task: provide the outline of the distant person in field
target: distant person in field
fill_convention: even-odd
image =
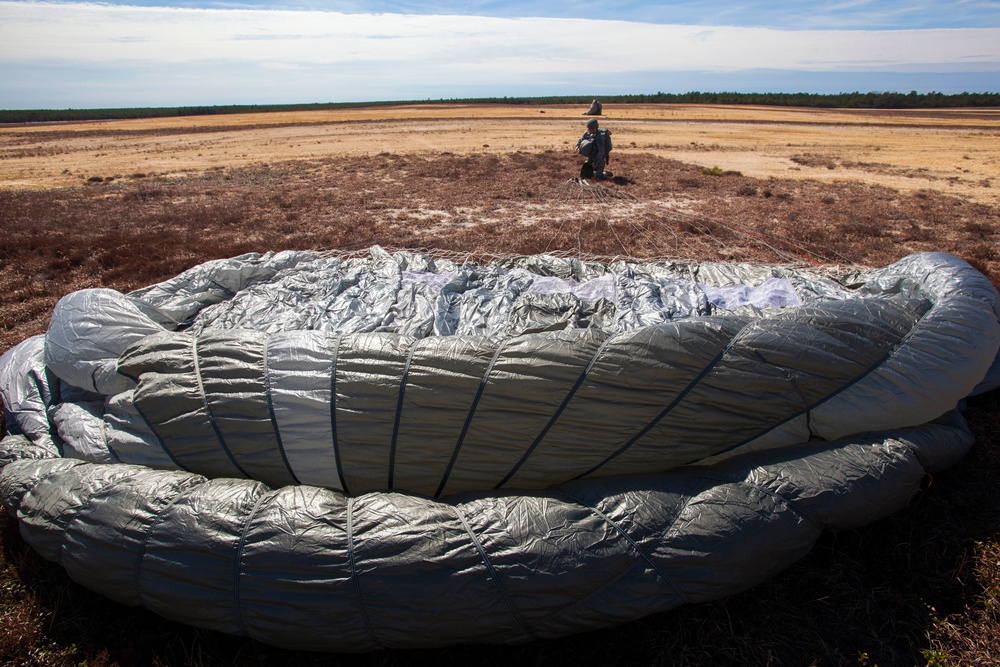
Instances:
[[[598,100],[593,100],[591,107],[582,115],[602,115],[602,103]]]
[[[576,145],[576,152],[588,158],[587,162],[582,166],[580,177],[585,178],[594,177],[598,180],[604,180],[609,177],[605,172],[609,159],[612,146],[609,129],[599,129],[599,122],[595,117],[587,121],[587,129]]]

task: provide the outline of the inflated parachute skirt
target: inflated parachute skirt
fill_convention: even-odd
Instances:
[[[0,359],[0,383],[9,433],[0,446],[0,495],[26,540],[47,559],[60,562],[74,580],[123,604],[142,605],[166,617],[287,647],[341,651],[554,637],[629,620],[685,603],[718,599],[766,579],[806,554],[823,530],[858,527],[903,508],[927,476],[963,457],[973,439],[954,407],[968,394],[997,387],[1000,297],[985,278],[962,261],[944,254],[917,254],[883,269],[838,276],[784,267],[615,263],[606,265],[539,256],[472,265],[374,249],[363,259],[283,252],[212,262],[129,296],[97,289],[68,295],[55,310],[48,334],[27,340]]]

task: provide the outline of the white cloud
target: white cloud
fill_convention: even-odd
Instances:
[[[71,5],[0,1],[3,37],[0,41],[0,61],[9,62],[51,61],[184,63],[220,60],[309,64],[342,64],[357,60],[467,66],[501,70],[513,59],[533,71],[558,71],[564,68],[597,67],[604,71],[778,68],[786,69],[852,68],[875,62],[882,68],[928,63],[1000,62],[1000,29],[905,30],[893,31],[786,31],[761,28],[703,27],[579,19],[511,19],[482,17],[241,10],[214,10],[147,8],[78,4]]]
[[[302,72],[301,90],[307,91],[308,78],[327,71],[361,90],[414,90],[414,86],[451,87],[497,85],[498,95],[521,82],[598,80],[650,72],[730,72],[748,70],[791,70],[821,72],[1000,70],[1000,28],[878,31],[832,30],[791,31],[762,28],[688,26],[604,20],[545,18],[496,18],[452,15],[348,14],[338,12],[148,8],[87,4],[58,4],[0,1],[0,68],[26,70],[43,65],[51,73],[61,66],[126,71],[149,69],[188,71],[197,68],[199,81],[210,81],[215,68],[249,67],[293,78],[273,84],[286,92],[294,85],[296,72]],[[0,106],[4,103],[4,90],[9,84],[0,84]],[[252,85],[268,85],[258,74]],[[238,84],[226,81],[226,90]]]

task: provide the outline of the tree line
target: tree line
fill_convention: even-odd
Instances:
[[[653,94],[480,98],[342,103],[283,104],[277,105],[231,105],[131,108],[77,109],[0,110],[0,123],[21,123],[154,118],[159,117],[326,110],[419,103],[425,104],[482,103],[528,105],[569,104],[589,105],[592,99],[599,98],[604,104],[710,104],[869,109],[920,109],[1000,107],[1000,93],[968,93],[950,94],[938,93],[856,92],[835,94],[704,92],[696,91],[680,94],[658,92]]]
[[[835,94],[704,92],[695,91],[681,94],[662,93],[637,95],[565,96],[518,98],[494,98],[488,101],[521,104],[589,104],[592,99],[599,99],[604,103],[709,104],[871,109],[914,109],[980,107],[1000,107],[1000,93],[972,93],[946,94],[937,92],[923,93],[869,92],[865,93],[857,92]]]

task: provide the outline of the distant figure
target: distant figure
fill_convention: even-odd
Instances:
[[[587,123],[587,130],[576,144],[576,152],[586,157],[588,161],[582,166],[580,177],[585,178],[595,177],[599,180],[604,180],[609,177],[605,174],[605,169],[610,157],[612,146],[611,133],[608,129],[601,130],[597,119],[592,118]]]
[[[595,99],[592,103],[590,109],[582,115],[598,115],[598,116],[602,114],[602,104],[599,100]]]

